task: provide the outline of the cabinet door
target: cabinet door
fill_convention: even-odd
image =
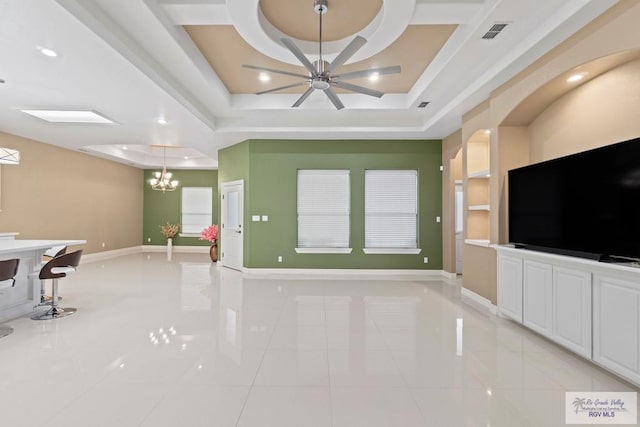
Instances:
[[[575,270],[562,267],[553,267],[553,339],[560,344],[581,355],[591,359],[591,300],[592,296],[591,283],[591,273],[579,270]]]
[[[522,258],[505,255],[499,255],[498,260],[498,289],[497,302],[499,311],[503,314],[514,319],[520,323],[523,321],[522,314],[522,291],[523,287],[522,268],[523,263]]]
[[[543,335],[552,337],[552,265],[533,261],[524,260],[523,299],[523,322],[526,326]]]
[[[593,357],[594,361],[635,382],[640,384],[640,290],[637,281],[633,282],[619,279],[600,276],[594,276],[594,284],[593,307],[594,312],[593,325]]]

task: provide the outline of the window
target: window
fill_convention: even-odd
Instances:
[[[297,202],[298,238],[296,252],[301,253],[350,253],[349,242],[350,198],[350,181],[349,170],[298,170],[297,181]]]
[[[365,253],[398,253],[417,254],[421,252],[417,247],[417,170],[366,170],[365,175]]]
[[[181,218],[181,231],[180,235],[184,237],[199,237],[202,230],[212,224],[212,216],[213,194],[211,187],[182,187]]]

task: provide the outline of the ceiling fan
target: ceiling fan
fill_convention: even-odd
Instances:
[[[368,41],[363,37],[357,35],[335,58],[331,63],[322,60],[322,16],[328,11],[328,0],[313,0],[314,11],[319,14],[319,59],[312,63],[294,43],[291,39],[281,37],[281,42],[287,47],[302,64],[310,74],[306,75],[281,70],[245,64],[242,65],[243,67],[271,73],[283,74],[304,79],[304,81],[255,93],[259,95],[274,92],[294,87],[307,85],[309,87],[291,107],[299,107],[311,94],[315,90],[322,90],[338,110],[345,108],[333,89],[335,87],[380,98],[385,94],[376,90],[342,81],[376,75],[400,73],[401,66],[392,66],[355,71],[339,74],[333,74]]]

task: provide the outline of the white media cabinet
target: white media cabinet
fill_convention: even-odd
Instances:
[[[585,259],[515,248],[507,245],[496,245],[498,281],[497,305],[500,314],[506,316],[635,384],[640,386],[640,267],[629,264],[611,264]]]

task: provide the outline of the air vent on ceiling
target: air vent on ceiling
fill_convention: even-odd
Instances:
[[[418,106],[418,108],[425,108],[429,103],[429,101],[423,101],[425,102],[421,102]]]
[[[482,39],[493,39],[504,30],[504,28],[509,24],[507,23],[495,23],[482,37]]]

